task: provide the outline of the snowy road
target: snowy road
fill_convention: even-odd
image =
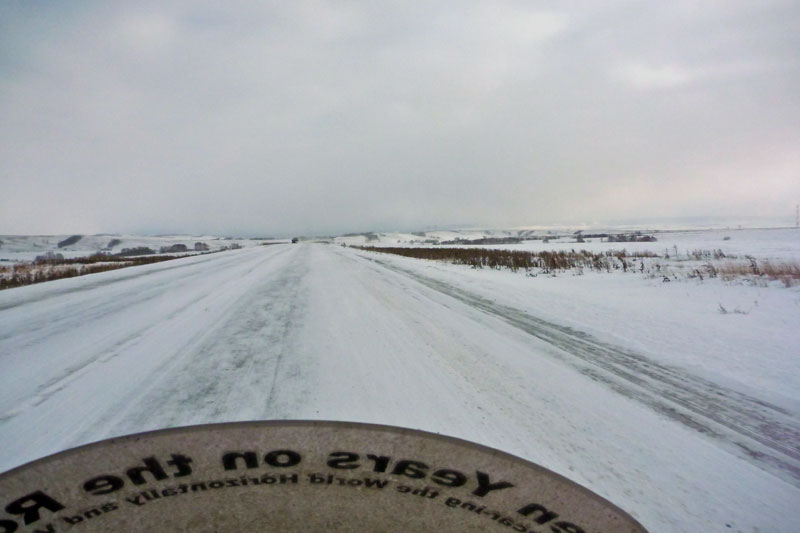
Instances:
[[[619,393],[643,403],[657,411],[691,428],[711,436],[721,444],[795,485],[800,487],[800,416],[781,407],[660,363],[622,347],[609,345],[579,331],[552,323],[447,284],[375,259],[376,263],[412,277],[425,285],[498,317],[559,349],[550,352],[590,378],[607,384]]]
[[[800,431],[797,415],[748,395],[674,369],[625,350],[362,253],[328,244],[259,246],[0,292],[0,471],[65,448],[116,435],[185,424],[275,418],[351,420],[405,426],[443,433],[503,449],[560,472],[619,504],[653,531],[794,531],[800,522],[798,475]]]

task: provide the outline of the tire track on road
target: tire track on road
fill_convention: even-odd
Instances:
[[[174,271],[160,276],[154,272],[145,286],[122,284],[125,290],[118,296],[109,294],[110,287],[93,296],[90,303],[102,303],[104,291],[106,300],[112,300],[106,316],[95,316],[93,307],[83,315],[45,306],[36,318],[38,324],[51,319],[55,326],[52,334],[41,337],[42,348],[24,349],[5,344],[0,352],[0,381],[4,389],[0,410],[0,433],[16,436],[4,442],[0,466],[13,465],[68,447],[111,436],[108,431],[120,414],[136,408],[143,391],[178,364],[228,320],[229,313],[239,307],[242,299],[273,265],[287,261],[289,248],[271,250],[255,250],[253,254],[240,255],[236,261],[206,263],[204,273],[188,271],[192,276],[182,276]],[[81,344],[85,335],[70,336],[73,322],[81,323],[88,342]],[[168,305],[149,306],[147,295],[164,300]],[[158,417],[159,405],[152,406],[141,417]],[[65,345],[58,358],[48,356],[61,344]],[[119,327],[103,331],[109,320]]]
[[[666,416],[721,443],[733,452],[795,486],[800,487],[800,422],[797,415],[770,403],[663,364],[625,348],[602,342],[585,333],[532,316],[518,309],[500,304],[460,288],[384,261],[359,255],[363,259],[414,280],[436,291],[502,320],[556,348],[551,353],[593,380],[603,382],[620,394],[638,401]]]
[[[112,433],[122,434],[147,428],[173,427],[180,425],[248,419],[281,418],[286,408],[283,387],[295,387],[303,381],[298,376],[304,371],[291,348],[292,334],[302,320],[304,300],[302,294],[302,283],[308,269],[306,248],[292,248],[293,257],[270,257],[284,262],[266,278],[257,280],[210,336],[186,353],[135,397],[124,399],[125,409],[112,409],[103,424],[112,427]]]

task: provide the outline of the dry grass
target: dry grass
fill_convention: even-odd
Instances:
[[[179,256],[122,257],[116,255],[96,254],[91,256],[78,258],[39,261],[34,263],[18,264],[8,267],[0,267],[0,290],[67,278],[108,271],[133,266],[155,263],[179,258]]]
[[[583,269],[605,271],[620,269],[627,271],[630,266],[624,250],[610,250],[600,254],[594,253],[584,250],[534,252],[477,248],[438,248],[392,247],[356,247],[361,250],[399,255],[413,258],[445,261],[450,263],[467,265],[474,268],[509,269],[513,271],[538,269],[545,273],[575,269]]]
[[[727,262],[721,265],[717,269],[718,273],[721,278],[729,281],[742,278],[759,279],[764,279],[772,281],[779,281],[786,287],[791,287],[800,284],[800,263],[785,262],[773,263],[769,261],[757,261],[750,257],[748,263],[739,263]]]
[[[0,290],[49,281],[79,276],[87,274],[101,272],[131,266],[121,263],[114,263],[110,264],[73,266],[69,265],[44,265],[26,264],[3,268],[0,272]]]
[[[800,263],[759,261],[749,255],[743,260],[737,260],[735,256],[726,255],[720,250],[693,250],[681,256],[673,253],[671,259],[668,251],[663,256],[647,251],[629,253],[624,249],[593,253],[585,250],[557,251],[544,251],[540,252],[479,248],[419,247],[360,247],[356,248],[367,251],[392,254],[419,259],[437,260],[479,268],[503,269],[531,271],[535,270],[544,274],[573,270],[580,274],[585,270],[603,272],[615,270],[640,273],[651,278],[661,278],[665,281],[688,279],[703,281],[708,278],[720,278],[726,281],[745,280],[765,284],[770,281],[780,281],[786,288],[800,284]],[[689,264],[687,269],[687,261],[703,261],[703,264]],[[663,259],[663,261],[645,261],[645,259]]]
[[[720,249],[715,250],[711,250],[695,249],[687,252],[688,259],[699,261],[704,260],[708,260],[712,259],[719,260],[725,258],[735,258],[735,256],[728,256]]]

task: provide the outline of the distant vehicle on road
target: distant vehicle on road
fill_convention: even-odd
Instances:
[[[292,238],[291,241],[293,243],[297,243],[299,242],[299,238],[295,237],[296,238]]]

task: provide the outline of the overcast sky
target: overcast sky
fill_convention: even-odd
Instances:
[[[6,0],[0,3],[0,233],[173,232],[270,235],[465,226],[513,227],[560,221],[598,221],[642,217],[783,215],[791,222],[800,196],[800,3],[793,1],[692,0],[601,2],[468,1],[212,2],[39,2]]]

